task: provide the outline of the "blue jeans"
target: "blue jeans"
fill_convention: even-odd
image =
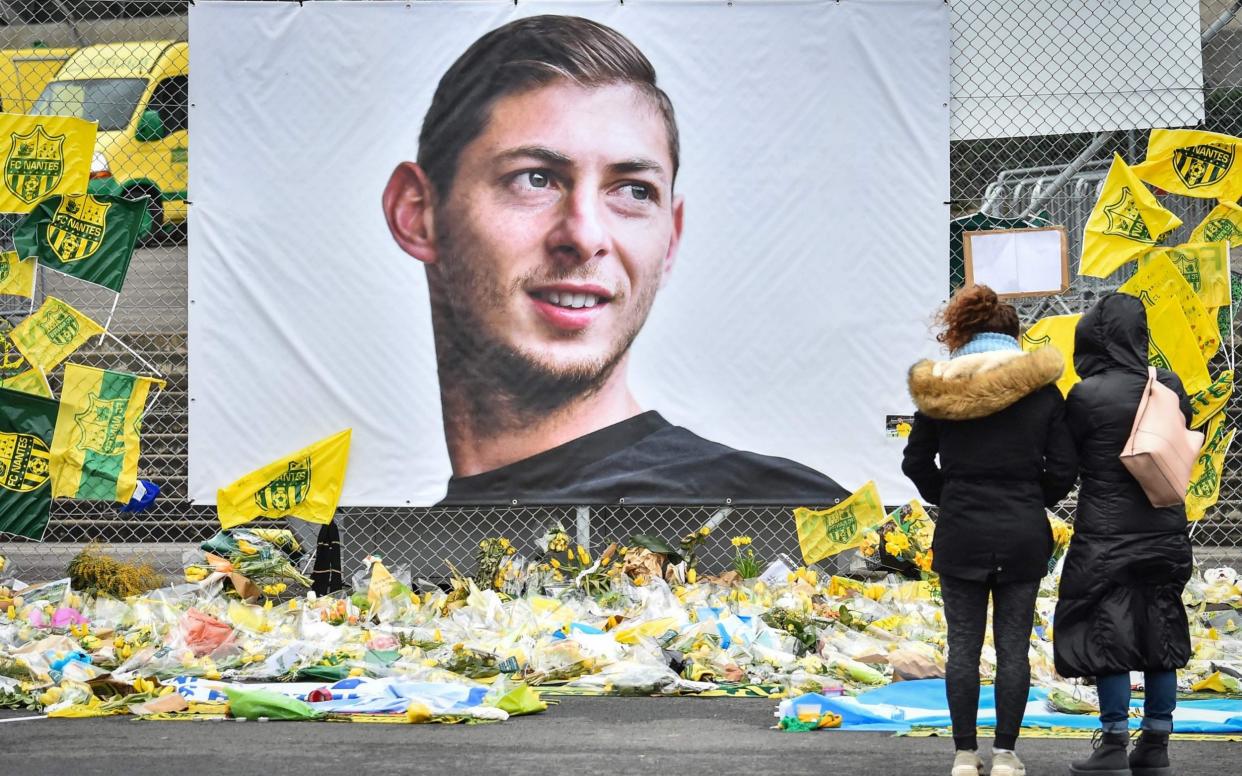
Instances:
[[[1175,670],[1174,671],[1145,672],[1145,696],[1142,729],[1157,732],[1171,732],[1173,728],[1173,712],[1175,708],[1177,683]],[[1096,679],[1100,708],[1100,721],[1105,732],[1127,732],[1129,723],[1129,709],[1131,694],[1129,673],[1098,675]]]

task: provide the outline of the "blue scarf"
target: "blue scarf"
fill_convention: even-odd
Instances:
[[[992,332],[984,332],[975,335],[964,345],[950,354],[950,358],[957,358],[962,356],[980,353],[999,351],[1009,351],[1022,350],[1017,339],[1008,335]]]

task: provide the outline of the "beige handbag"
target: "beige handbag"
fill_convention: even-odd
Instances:
[[[1186,428],[1185,416],[1181,412],[1179,398],[1175,392],[1157,381],[1155,368],[1149,367],[1148,381],[1142,395],[1131,432],[1120,457],[1123,464],[1139,483],[1154,507],[1167,507],[1184,503],[1193,467],[1204,441],[1204,434]]]

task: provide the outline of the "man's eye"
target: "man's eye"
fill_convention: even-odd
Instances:
[[[532,188],[545,188],[549,186],[551,182],[549,176],[543,172],[535,171],[531,171],[524,174],[527,184]]]
[[[642,184],[628,184],[626,187],[634,199],[642,201],[646,201],[652,199],[654,193],[650,187]]]

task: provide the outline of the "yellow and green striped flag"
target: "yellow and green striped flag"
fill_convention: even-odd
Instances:
[[[891,517],[885,510],[874,481],[870,481],[840,504],[827,509],[817,511],[802,507],[795,509],[794,514],[799,544],[805,564],[815,563],[845,550],[861,546],[866,531],[888,521]]]
[[[20,296],[28,298],[32,296],[35,277],[36,262],[33,258],[20,260],[16,251],[0,252],[0,294]]]
[[[14,327],[10,334],[11,339],[21,353],[34,368],[49,372],[91,338],[104,332],[103,327],[62,300],[49,296],[37,310]]]
[[[245,475],[227,487],[217,490],[217,511],[222,528],[228,529],[258,518],[296,517],[311,523],[326,524],[332,521],[342,492],[348,461],[352,429],[346,429]]]
[[[70,363],[65,366],[62,395],[51,451],[54,496],[90,500],[129,501],[135,489],[140,448],[141,420],[152,385],[162,390],[165,384],[162,380],[132,374],[116,372]]]
[[[10,339],[10,331],[7,321],[0,317],[0,387],[51,398],[52,394],[44,375],[32,367]]]

